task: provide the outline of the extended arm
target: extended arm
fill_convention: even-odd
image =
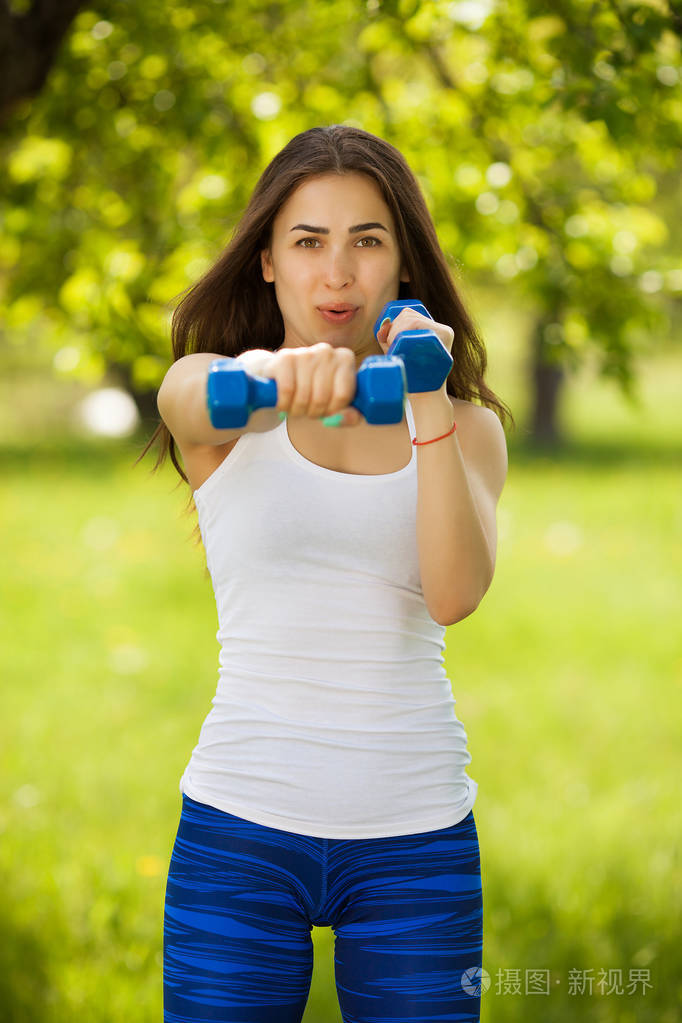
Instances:
[[[265,432],[278,426],[280,421],[276,410],[271,408],[258,409],[253,412],[245,426],[237,429],[215,429],[210,421],[207,404],[207,380],[210,364],[221,355],[206,353],[195,353],[184,356],[171,365],[163,381],[157,397],[158,412],[179,444],[199,446],[219,446],[233,441],[246,432]],[[272,359],[273,353],[266,350],[252,349],[241,354],[237,359],[250,374],[260,374]]]

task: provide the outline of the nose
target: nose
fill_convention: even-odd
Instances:
[[[324,270],[324,275],[327,285],[332,289],[339,289],[353,282],[354,278],[354,270],[352,257],[344,247],[336,250],[329,248]]]

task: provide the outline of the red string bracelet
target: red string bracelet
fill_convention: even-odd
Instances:
[[[439,440],[451,435],[455,432],[456,428],[456,422],[453,422],[452,428],[446,433],[440,436],[428,441],[423,441],[421,442],[417,441],[416,437],[412,439],[412,444],[418,446],[420,445],[432,443]]]

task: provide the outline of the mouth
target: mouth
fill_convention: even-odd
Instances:
[[[351,320],[357,311],[358,307],[355,307],[349,304],[343,304],[339,303],[317,308],[320,313],[327,322],[347,323]]]

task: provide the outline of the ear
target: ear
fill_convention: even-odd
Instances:
[[[263,249],[260,254],[261,256],[261,264],[263,277],[266,282],[270,283],[274,282],[274,271],[272,265],[271,254],[269,249]]]
[[[410,280],[409,274],[405,267],[401,267],[401,272],[400,281],[403,282],[408,283]]]

